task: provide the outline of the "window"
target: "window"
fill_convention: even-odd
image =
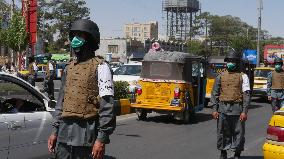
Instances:
[[[126,32],[126,37],[130,37],[130,33],[128,32]]]
[[[145,32],[144,35],[144,37],[148,37],[148,33]]]
[[[133,36],[137,36],[139,34],[135,33],[134,32]]]
[[[0,80],[0,101],[1,99],[0,113],[10,113],[27,112],[40,111],[44,111],[45,109],[43,102],[38,99],[32,94],[28,91],[20,86],[14,83],[8,81],[2,80]]]
[[[134,27],[134,32],[140,32],[140,28],[138,27]]]
[[[122,66],[116,70],[115,69],[114,75],[129,75],[136,76],[140,76],[142,67],[141,65],[124,65]]]
[[[126,31],[129,31],[131,29],[128,27],[126,27]]]
[[[108,52],[111,53],[118,53],[118,45],[108,45]]]
[[[144,27],[144,31],[148,31],[148,28],[146,27]]]

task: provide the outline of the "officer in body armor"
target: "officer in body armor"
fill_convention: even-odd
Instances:
[[[46,73],[44,84],[45,91],[47,92],[48,96],[51,100],[54,100],[54,84],[53,80],[55,75],[55,71],[53,63],[51,60],[52,55],[50,53],[47,58],[48,62],[47,61]]]
[[[28,72],[29,72],[28,75],[28,82],[33,86],[35,86],[35,81],[37,77],[37,74],[38,68],[36,64],[34,56],[31,56],[27,59],[29,59]]]
[[[217,119],[217,149],[221,151],[220,159],[227,159],[227,150],[231,150],[235,152],[234,155],[234,159],[239,159],[242,151],[244,150],[245,137],[245,122],[247,118],[247,115],[250,98],[250,86],[248,76],[240,71],[240,57],[235,51],[231,50],[225,58],[225,62],[227,63],[227,70],[217,76],[212,90],[211,103],[213,106],[213,112],[212,114],[214,119]]]
[[[53,130],[48,140],[48,148],[50,152],[55,152],[56,158],[61,159],[102,159],[105,151],[105,145],[110,142],[109,137],[115,129],[115,117],[113,107],[113,101],[114,89],[111,69],[107,63],[102,59],[95,56],[95,51],[99,48],[100,38],[100,33],[97,24],[89,20],[81,20],[74,21],[72,25],[69,36],[73,50],[76,56],[65,69],[63,74],[61,87],[57,104],[55,109],[55,116],[53,124]]]
[[[275,112],[275,111],[280,109],[283,105],[284,107],[284,72],[282,66],[283,68],[283,60],[280,58],[275,58],[274,62],[275,66],[275,70],[269,73],[267,83],[267,90],[268,100],[271,101],[272,111]]]

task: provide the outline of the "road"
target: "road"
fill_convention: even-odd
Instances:
[[[106,158],[114,159],[112,158],[121,159],[183,159],[187,158],[196,159],[217,159],[219,156],[219,152],[216,148],[216,121],[211,118],[211,108],[205,108],[202,112],[197,113],[196,120],[188,125],[184,125],[165,116],[157,114],[151,114],[149,118],[145,121],[137,121],[136,114],[131,114],[117,117],[117,127],[114,133],[111,137],[111,144],[107,145]],[[248,119],[246,126],[246,138],[245,151],[242,153],[243,159],[263,159],[262,146],[265,140],[267,124],[272,114],[270,104],[263,102],[261,99],[253,98],[250,107]],[[60,81],[57,80],[54,87],[59,89],[60,85]],[[38,88],[42,88],[42,83],[37,83]],[[229,157],[233,155],[233,152],[229,152]],[[55,93],[56,100],[59,93]]]
[[[118,117],[117,122],[117,127],[114,133],[111,137],[111,144],[107,146],[107,150],[106,153],[109,158],[126,159],[184,159],[188,158],[195,159],[215,159],[219,158],[219,152],[216,148],[216,121],[211,119],[211,109],[205,108],[203,111],[197,114],[196,122],[186,125],[180,124],[174,120],[169,120],[167,116],[161,116],[154,114],[146,121],[137,121],[135,114]],[[246,124],[246,138],[245,151],[242,153],[243,159],[263,159],[262,146],[265,140],[267,124],[271,116],[271,109],[269,104],[257,101],[254,99],[251,104],[249,112],[248,120]],[[230,152],[228,157],[233,156],[233,152]]]

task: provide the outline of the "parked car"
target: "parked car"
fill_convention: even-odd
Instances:
[[[18,77],[8,74],[0,72],[0,154],[1,158],[17,159],[46,158],[51,157],[47,149],[47,141],[49,134],[50,136],[51,128],[52,115],[54,111],[55,102],[48,99],[47,97],[34,87],[22,79]]]
[[[255,96],[264,96],[268,95],[266,94],[267,88],[267,79],[269,72],[270,72],[274,69],[273,68],[267,67],[256,67],[254,73],[255,73],[254,77],[253,94]]]
[[[142,68],[142,63],[140,62],[134,62],[132,63],[124,64],[114,71],[113,81],[126,81],[130,83],[133,82],[138,81],[138,80],[140,77],[141,72]]]
[[[114,71],[118,68],[123,65],[121,62],[111,62],[110,65],[113,71]]]
[[[275,112],[270,121],[269,124],[267,131],[267,134],[266,141],[263,146],[263,149],[264,159],[283,159],[284,157],[284,114],[284,110],[283,108]]]

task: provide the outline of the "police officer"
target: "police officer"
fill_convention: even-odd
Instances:
[[[69,35],[72,47],[76,57],[65,69],[62,79],[62,84],[55,112],[55,119],[53,125],[53,130],[48,141],[48,148],[50,152],[55,152],[57,159],[88,159],[90,158],[99,159],[103,157],[105,150],[105,145],[110,142],[109,137],[115,129],[115,117],[113,109],[113,99],[114,89],[111,69],[108,64],[101,59],[95,56],[94,52],[99,48],[100,38],[100,33],[97,24],[90,20],[85,20],[81,19],[74,22],[72,25]]]
[[[44,86],[49,98],[52,100],[54,100],[54,83],[53,81],[55,73],[54,66],[51,60],[52,55],[50,53],[47,57],[48,62],[47,64],[46,75],[44,83]]]
[[[28,76],[28,82],[33,86],[35,86],[35,81],[37,77],[37,74],[38,68],[36,64],[34,56],[30,56],[29,58],[29,62],[28,71],[29,71]]]
[[[275,66],[275,70],[269,73],[267,83],[267,88],[268,100],[271,101],[272,109],[273,113],[274,112],[284,106],[284,72],[282,67],[283,65],[283,60],[280,58],[275,58],[274,62]]]
[[[213,112],[212,114],[214,119],[217,119],[217,147],[221,152],[220,159],[227,159],[227,150],[231,149],[235,152],[234,159],[239,159],[242,151],[244,150],[245,136],[245,120],[246,122],[250,95],[250,88],[248,76],[240,71],[240,60],[239,56],[235,51],[231,50],[225,58],[225,62],[227,63],[227,70],[217,76],[214,84],[212,92],[211,101],[210,101],[213,106]]]

